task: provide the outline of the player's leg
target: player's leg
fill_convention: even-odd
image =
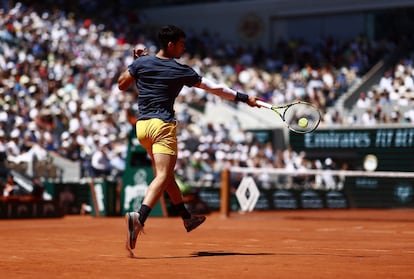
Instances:
[[[157,153],[153,155],[154,167],[154,179],[150,184],[148,188],[144,199],[141,205],[146,205],[152,209],[160,199],[162,194],[171,183],[175,183],[174,178],[174,169],[177,157],[176,155],[161,154]],[[145,220],[142,221],[145,222]]]
[[[144,221],[151,211],[151,207],[144,205],[142,205],[138,211],[130,212],[125,213],[127,237],[126,240],[126,248],[129,252],[131,257],[134,256],[132,249],[134,249],[138,235],[143,231],[143,222],[139,220],[142,215],[144,215]],[[140,143],[145,149],[152,160],[152,164],[154,173],[155,176],[155,165],[152,152],[152,147],[154,142],[153,137],[157,130],[157,126],[154,130],[154,122],[150,120],[141,120],[136,122],[136,136]],[[140,214],[139,211],[146,212],[142,214]]]
[[[205,220],[205,216],[192,216],[188,211],[184,204],[181,192],[175,180],[175,175],[174,171],[176,163],[178,150],[177,146],[176,127],[176,123],[165,123],[159,120],[152,120],[152,131],[157,131],[151,149],[147,148],[153,160],[153,170],[155,177],[154,181],[152,181],[139,211],[139,220],[143,225],[149,213],[162,196],[164,190],[166,190],[175,208],[184,221],[184,226],[188,232],[196,228]]]
[[[173,181],[167,185],[166,190],[176,210],[183,220],[184,224],[184,226],[188,232],[192,231],[204,222],[206,218],[205,216],[196,216],[189,213],[183,201],[182,194],[174,178]]]
[[[174,178],[170,181],[167,182],[166,190],[174,207],[183,220],[191,218],[191,215],[186,208],[184,204],[182,194]],[[157,169],[155,165],[155,161],[153,157],[153,154],[151,152],[150,156],[152,160],[152,165],[154,177],[156,177],[157,173]]]
[[[142,204],[137,212],[129,212],[126,214],[127,226],[127,241],[126,247],[132,256],[132,251],[135,247],[136,240],[138,235],[143,229],[145,222],[151,211],[158,201],[163,193],[166,187],[174,178],[174,169],[177,158],[177,148],[176,127],[176,123],[166,123],[159,119],[150,119],[146,120],[139,120],[136,124],[136,132],[138,140],[152,158],[154,177],[148,188]]]
[[[141,206],[137,212],[129,212],[126,214],[127,226],[127,242],[126,246],[132,256],[133,256],[132,249],[134,249],[138,235],[142,231],[147,218],[165,190],[166,186],[174,181],[174,168],[176,160],[176,155],[161,154],[157,153],[152,155],[155,169],[154,173],[156,174],[149,186]]]
[[[142,204],[138,212],[140,221],[143,225],[151,210],[156,204],[163,194],[167,186],[174,182],[174,170],[177,159],[177,148],[176,123],[167,123],[157,119],[150,119],[137,126],[137,135],[139,140],[150,155],[152,159],[154,178],[150,184]]]

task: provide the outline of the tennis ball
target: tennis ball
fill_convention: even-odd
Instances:
[[[307,126],[308,124],[308,120],[305,118],[300,118],[298,122],[298,126],[302,128],[308,127]]]

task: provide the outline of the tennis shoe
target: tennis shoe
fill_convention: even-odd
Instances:
[[[135,247],[138,235],[143,232],[143,227],[139,220],[139,213],[135,212],[130,212],[125,215],[127,229],[126,248],[130,253],[131,256],[133,256],[133,252],[132,251]]]
[[[206,219],[206,217],[204,216],[200,216],[190,215],[192,216],[188,219],[185,219],[183,220],[184,224],[185,229],[186,227],[187,232],[189,232],[193,230],[203,223]]]

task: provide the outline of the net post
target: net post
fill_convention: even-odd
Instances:
[[[230,200],[230,171],[227,167],[222,170],[221,177],[221,190],[220,197],[221,195],[220,202],[220,210],[221,216],[225,218],[229,217],[229,213],[230,205],[229,206]]]

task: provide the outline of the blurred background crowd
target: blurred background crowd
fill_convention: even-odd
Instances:
[[[131,115],[136,112],[137,89],[132,88],[127,92],[121,92],[117,87],[117,77],[132,61],[132,49],[141,43],[153,54],[157,49],[155,28],[141,28],[145,18],[130,10],[127,1],[117,1],[119,5],[106,5],[108,1],[79,1],[77,14],[64,9],[71,1],[26,1],[24,5],[18,2],[9,9],[0,9],[0,148],[4,164],[15,165],[47,160],[54,154],[81,165],[81,177],[121,176],[125,167],[128,139],[132,130]],[[352,40],[343,41],[332,38],[321,38],[315,43],[298,39],[278,42],[272,49],[251,48],[227,41],[208,31],[198,34],[188,30],[187,35],[187,52],[179,61],[191,66],[202,75],[228,85],[237,90],[258,96],[273,103],[286,103],[295,100],[306,100],[318,105],[324,113],[323,125],[374,125],[380,123],[414,123],[414,84],[413,53],[409,53],[385,73],[380,82],[369,90],[360,94],[352,113],[344,114],[335,108],[336,101],[356,83],[382,58],[395,50],[400,41],[399,37],[370,40],[362,34]],[[177,118],[179,122],[179,158],[176,172],[186,180],[203,184],[218,182],[223,166],[243,166],[292,169],[334,167],[335,161],[307,161],[306,155],[289,150],[275,150],[271,143],[259,142],[251,132],[244,131],[240,123],[232,119],[222,125],[203,121],[202,107],[208,104],[223,102],[230,106],[235,105],[193,88],[184,88],[177,101]],[[84,17],[95,12],[98,4],[100,15]],[[52,8],[41,11],[41,6],[50,4]],[[202,108],[196,111],[190,107]]]

